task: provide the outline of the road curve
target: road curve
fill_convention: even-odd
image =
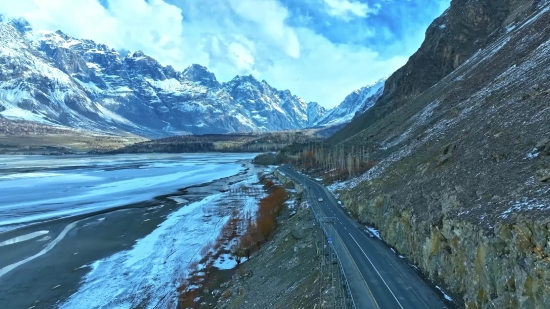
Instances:
[[[354,291],[365,287],[353,287],[354,284],[364,284],[374,300],[374,308],[387,309],[415,309],[448,308],[442,300],[414,271],[409,265],[385,244],[371,234],[365,231],[365,227],[353,220],[338,204],[335,198],[324,186],[304,175],[297,172],[287,165],[279,166],[279,171],[299,182],[309,194],[313,202],[318,204],[324,216],[335,218],[334,229],[342,241],[344,249],[348,252],[363,280],[355,280],[349,283]],[[318,198],[322,198],[323,202],[318,202]],[[354,299],[361,296],[353,295]]]

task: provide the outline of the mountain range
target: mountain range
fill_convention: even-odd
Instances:
[[[35,30],[23,19],[9,19],[0,17],[0,117],[10,120],[23,120],[43,124],[95,131],[112,132],[128,132],[147,137],[193,134],[289,130],[348,123],[356,114],[363,112],[373,104],[383,91],[384,80],[353,92],[338,106],[328,111],[316,102],[306,102],[289,91],[275,89],[264,80],[260,81],[252,76],[237,76],[228,82],[220,83],[206,67],[194,64],[179,72],[169,65],[164,67],[155,59],[139,51],[123,54],[105,45],[90,40],[74,38],[60,31]]]

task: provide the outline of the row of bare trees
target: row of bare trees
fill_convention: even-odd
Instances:
[[[326,176],[330,181],[339,180],[358,174],[363,173],[375,166],[376,162],[369,159],[369,151],[364,147],[354,147],[356,146],[346,147],[343,145],[329,147],[325,147],[322,143],[310,143],[305,147],[300,155],[296,157],[294,163],[303,168],[323,171],[327,174]]]

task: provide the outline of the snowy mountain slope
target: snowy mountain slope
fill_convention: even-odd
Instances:
[[[67,74],[53,65],[50,60],[28,45],[15,28],[11,24],[0,23],[0,115],[7,119],[28,120],[50,125],[63,124],[72,127],[85,128],[98,127],[93,118],[106,117],[97,106],[87,96],[84,90]]]
[[[327,110],[316,102],[311,102],[309,103],[308,104],[307,110],[308,120],[308,126],[314,126],[316,121],[320,119],[326,114]]]
[[[384,78],[372,85],[360,88],[361,89],[356,90],[347,96],[339,105],[325,113],[324,116],[314,123],[314,126],[331,126],[350,122],[355,116],[364,112],[374,105],[374,104],[382,94],[384,90],[384,84],[387,78]]]
[[[34,30],[22,19],[12,19],[1,22],[0,49],[0,116],[9,119],[28,120],[77,128],[114,131],[122,130],[146,136],[161,136],[190,133],[220,133],[250,131],[269,131],[304,128],[316,122],[325,112],[317,103],[307,103],[290,92],[277,90],[264,81],[259,82],[253,76],[238,76],[226,83],[219,83],[213,73],[199,65],[192,65],[182,72],[177,72],[172,66],[163,66],[156,60],[139,51],[123,56],[115,50],[90,40],[80,40],[69,36],[60,31]]]

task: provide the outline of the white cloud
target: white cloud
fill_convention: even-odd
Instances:
[[[255,50],[254,44],[250,41],[245,38],[241,38],[240,42],[233,42],[229,44],[227,48],[228,56],[236,66],[239,71],[245,71],[249,72],[254,70],[255,59],[253,54]]]
[[[369,14],[376,13],[380,7],[380,5],[375,6],[375,8],[370,8],[368,4],[357,1],[349,0],[324,0],[327,10],[328,14],[335,17],[339,17],[343,19],[348,20],[353,17],[365,17]]]
[[[307,101],[316,101],[325,106],[332,107],[339,103],[352,91],[387,76],[406,62],[407,57],[396,57],[384,60],[375,52],[365,46],[334,44],[322,35],[311,30],[303,28],[290,27],[287,21],[288,11],[275,0],[202,0],[203,6],[198,7],[191,1],[181,8],[187,16],[184,21],[184,45],[186,49],[193,45],[194,55],[204,55],[209,61],[201,63],[211,69],[221,81],[226,81],[238,74],[252,74],[259,79],[264,79],[273,86],[279,89],[288,89]],[[238,49],[232,49],[233,44],[237,44]],[[199,41],[196,37],[202,37],[204,41]],[[197,62],[203,57],[197,56]]]
[[[294,30],[286,25],[286,20],[288,16],[287,10],[281,6],[279,2],[271,0],[229,0],[230,5],[235,13],[244,19],[251,22],[268,38],[291,57],[298,58],[300,54],[300,48],[298,40]]]
[[[275,66],[261,75],[263,79],[277,81],[273,85],[280,88],[297,89],[301,90],[298,94],[311,101],[316,101],[326,106],[333,106],[341,102],[351,91],[372,83],[385,76],[389,75],[400,67],[407,61],[408,57],[403,56],[382,60],[378,54],[364,46],[340,45],[333,44],[326,38],[307,29],[299,29],[299,37],[303,45],[308,47],[300,59],[283,59]]]
[[[180,9],[161,0],[108,0],[108,10],[96,0],[0,0],[0,13],[15,17],[24,17],[37,29],[61,30],[75,37],[90,39],[106,44],[116,49],[142,50],[146,53],[157,57],[165,63],[176,63],[182,60],[181,46],[183,30],[182,25],[182,15]]]
[[[25,17],[37,29],[61,30],[75,37],[91,39],[118,49],[141,50],[155,58],[165,65],[170,64],[180,71],[192,63],[204,65],[214,72],[220,81],[227,81],[236,75],[252,74],[259,79],[264,79],[277,88],[290,90],[307,101],[316,101],[329,108],[341,102],[345,96],[354,90],[390,74],[407,61],[405,57],[382,59],[368,47],[333,43],[320,34],[309,29],[292,27],[288,23],[289,12],[276,0],[189,0],[177,2],[176,6],[161,0],[108,0],[108,8],[101,6],[97,0],[0,0],[0,14]],[[372,10],[366,6],[350,0],[325,0],[342,19],[347,14],[362,16],[370,14]]]

